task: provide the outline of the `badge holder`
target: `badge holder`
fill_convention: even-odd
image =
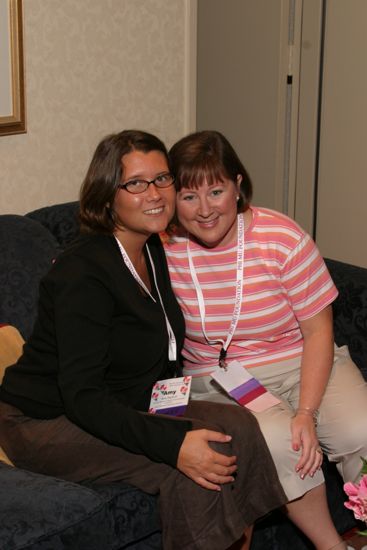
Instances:
[[[225,368],[220,368],[210,375],[226,392],[229,395],[242,406],[246,407],[253,412],[261,412],[281,402],[280,400],[272,394],[237,361],[233,361],[227,364]]]
[[[185,412],[189,399],[192,376],[186,376],[184,377],[174,378],[157,381],[154,385],[153,388],[148,412],[152,414],[165,414],[173,416],[182,416]]]

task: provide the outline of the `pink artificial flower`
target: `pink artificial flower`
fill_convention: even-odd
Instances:
[[[367,522],[367,476],[365,473],[362,477],[359,483],[355,484],[350,482],[344,483],[344,490],[350,499],[344,503],[345,507],[353,511],[355,518],[362,521]]]

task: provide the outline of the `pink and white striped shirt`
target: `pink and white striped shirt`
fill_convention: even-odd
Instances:
[[[298,321],[310,318],[322,310],[336,298],[337,292],[321,256],[314,242],[293,220],[278,212],[252,206],[252,222],[245,232],[244,278],[241,311],[236,330],[227,352],[227,362],[235,359],[248,368],[282,361],[302,355],[303,341]],[[217,367],[221,346],[220,342],[209,345],[203,332],[195,287],[191,277],[187,254],[187,236],[174,235],[165,245],[172,286],[184,314],[186,325],[186,335],[183,352],[185,375],[201,376],[210,374]],[[236,245],[208,249],[199,245],[196,241],[190,239],[190,250],[205,302],[205,330],[209,340],[226,340],[234,309],[237,256]]]

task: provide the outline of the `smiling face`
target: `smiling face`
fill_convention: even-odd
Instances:
[[[125,247],[143,244],[151,234],[165,230],[174,213],[175,191],[174,186],[158,189],[154,184],[150,184],[145,192],[137,194],[130,193],[125,189],[119,189],[116,194],[112,208],[118,223],[115,234]],[[167,161],[163,153],[159,151],[152,151],[145,153],[136,149],[122,157],[122,184],[126,183],[132,180],[139,179],[150,181],[169,172]]]
[[[209,185],[206,179],[199,185],[195,187],[184,187],[177,193],[176,206],[177,217],[183,228],[193,235],[200,243],[209,248],[220,246],[225,246],[235,241],[237,233],[237,203],[239,192],[239,187],[241,180],[241,176],[237,176],[237,182],[224,178]]]

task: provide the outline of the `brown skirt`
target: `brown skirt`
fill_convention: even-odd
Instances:
[[[234,482],[223,485],[220,492],[204,489],[177,470],[165,464],[152,462],[144,456],[130,453],[121,448],[106,443],[82,430],[63,416],[49,420],[33,419],[25,416],[17,409],[0,401],[0,444],[16,466],[40,473],[75,482],[90,480],[98,482],[125,481],[151,494],[159,494],[164,549],[224,550],[241,537],[245,528],[270,511],[286,503],[286,497],[280,485],[272,459],[254,416],[245,409],[235,406],[198,401],[191,401],[185,415],[193,420],[194,429],[207,428],[233,435],[231,443],[211,443],[214,449],[225,454],[237,456],[238,471]]]

